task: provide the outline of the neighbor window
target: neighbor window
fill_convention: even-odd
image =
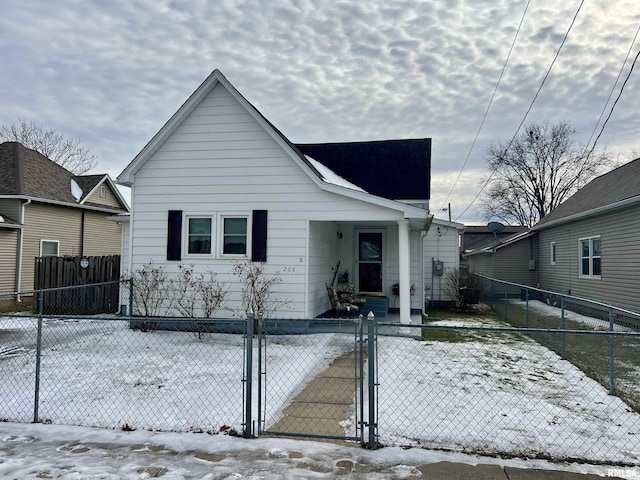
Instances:
[[[195,255],[199,254],[206,255],[211,255],[212,233],[212,217],[187,217],[188,227],[187,241],[188,245],[186,253]]]
[[[589,238],[584,238],[579,240],[580,256],[580,276],[593,277],[599,278],[601,275],[601,242],[600,237],[593,237]]]
[[[247,251],[247,245],[248,217],[244,216],[222,216],[222,255],[246,255]]]
[[[556,263],[556,243],[555,241],[550,243],[550,263],[551,265],[555,265]]]
[[[59,240],[41,240],[40,245],[40,257],[49,256],[59,256]]]
[[[100,197],[102,198],[106,198],[107,194],[107,189],[105,185],[102,185],[100,188]]]

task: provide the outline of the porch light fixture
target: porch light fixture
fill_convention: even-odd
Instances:
[[[343,233],[341,231],[337,231],[337,239],[342,239],[343,237]]]

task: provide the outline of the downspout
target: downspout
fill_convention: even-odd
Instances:
[[[420,299],[421,305],[421,310],[423,315],[426,315],[427,313],[425,306],[425,289],[426,287],[424,275],[424,270],[425,248],[424,243],[427,233],[426,229],[420,232],[420,246],[421,250],[420,263],[420,287],[421,295]]]
[[[80,256],[84,258],[84,210],[82,210],[82,214],[80,218]]]
[[[80,256],[83,257],[84,255],[84,246],[85,226],[85,212],[83,209],[81,212],[81,221],[80,242]]]
[[[23,258],[22,260],[23,252],[24,226],[25,212],[26,206],[31,203],[31,199],[27,199],[21,206],[19,222],[23,228],[21,228],[19,234],[17,262],[16,283],[16,291],[20,293],[21,287],[22,272]],[[20,303],[22,301],[20,295],[17,295],[16,300]]]

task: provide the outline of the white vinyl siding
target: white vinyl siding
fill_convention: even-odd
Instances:
[[[135,175],[135,187],[132,192],[135,215],[132,237],[132,267],[137,269],[151,260],[157,265],[166,262],[167,236],[167,210],[180,210],[195,215],[209,215],[213,211],[220,213],[259,210],[268,210],[267,271],[280,273],[282,282],[276,286],[279,294],[291,302],[281,313],[291,318],[307,316],[306,293],[307,271],[307,221],[355,221],[380,220],[395,221],[402,217],[402,213],[321,190],[281,147],[220,84],[205,98],[141,168]],[[239,297],[240,286],[231,272],[231,265],[227,259],[210,257],[197,263],[197,272],[210,268],[229,284],[231,308]],[[166,267],[169,273],[176,273],[177,266],[171,265]],[[189,258],[184,258],[182,263],[189,263]]]
[[[450,271],[459,269],[459,253],[458,242],[459,230],[449,226],[438,225],[434,222],[431,226],[424,240],[424,263],[423,267],[425,282],[425,297],[429,297],[432,301],[448,301],[452,300],[447,295],[444,290],[446,274]],[[444,270],[444,274],[440,276],[433,273],[433,260],[438,260],[443,262]],[[416,288],[420,288],[417,283]]]

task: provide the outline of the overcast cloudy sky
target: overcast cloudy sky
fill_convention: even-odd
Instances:
[[[79,139],[98,156],[99,164],[94,173],[107,172],[115,177],[214,68],[219,68],[244,95],[293,142],[323,142],[432,137],[432,211],[443,206],[472,145],[527,3],[523,0],[113,0],[0,0],[0,123],[15,122],[18,116]],[[569,120],[578,132],[576,139],[584,144],[592,134],[640,24],[639,0],[585,0],[567,41],[527,120],[535,122]],[[485,169],[484,154],[488,144],[509,141],[524,116],[578,8],[581,0],[531,0],[514,50],[479,139],[450,199],[454,220],[467,207],[480,188]],[[640,156],[640,64],[635,68],[599,142],[622,161]],[[608,107],[607,114],[640,46],[638,38]],[[459,221],[481,220],[474,206]]]

